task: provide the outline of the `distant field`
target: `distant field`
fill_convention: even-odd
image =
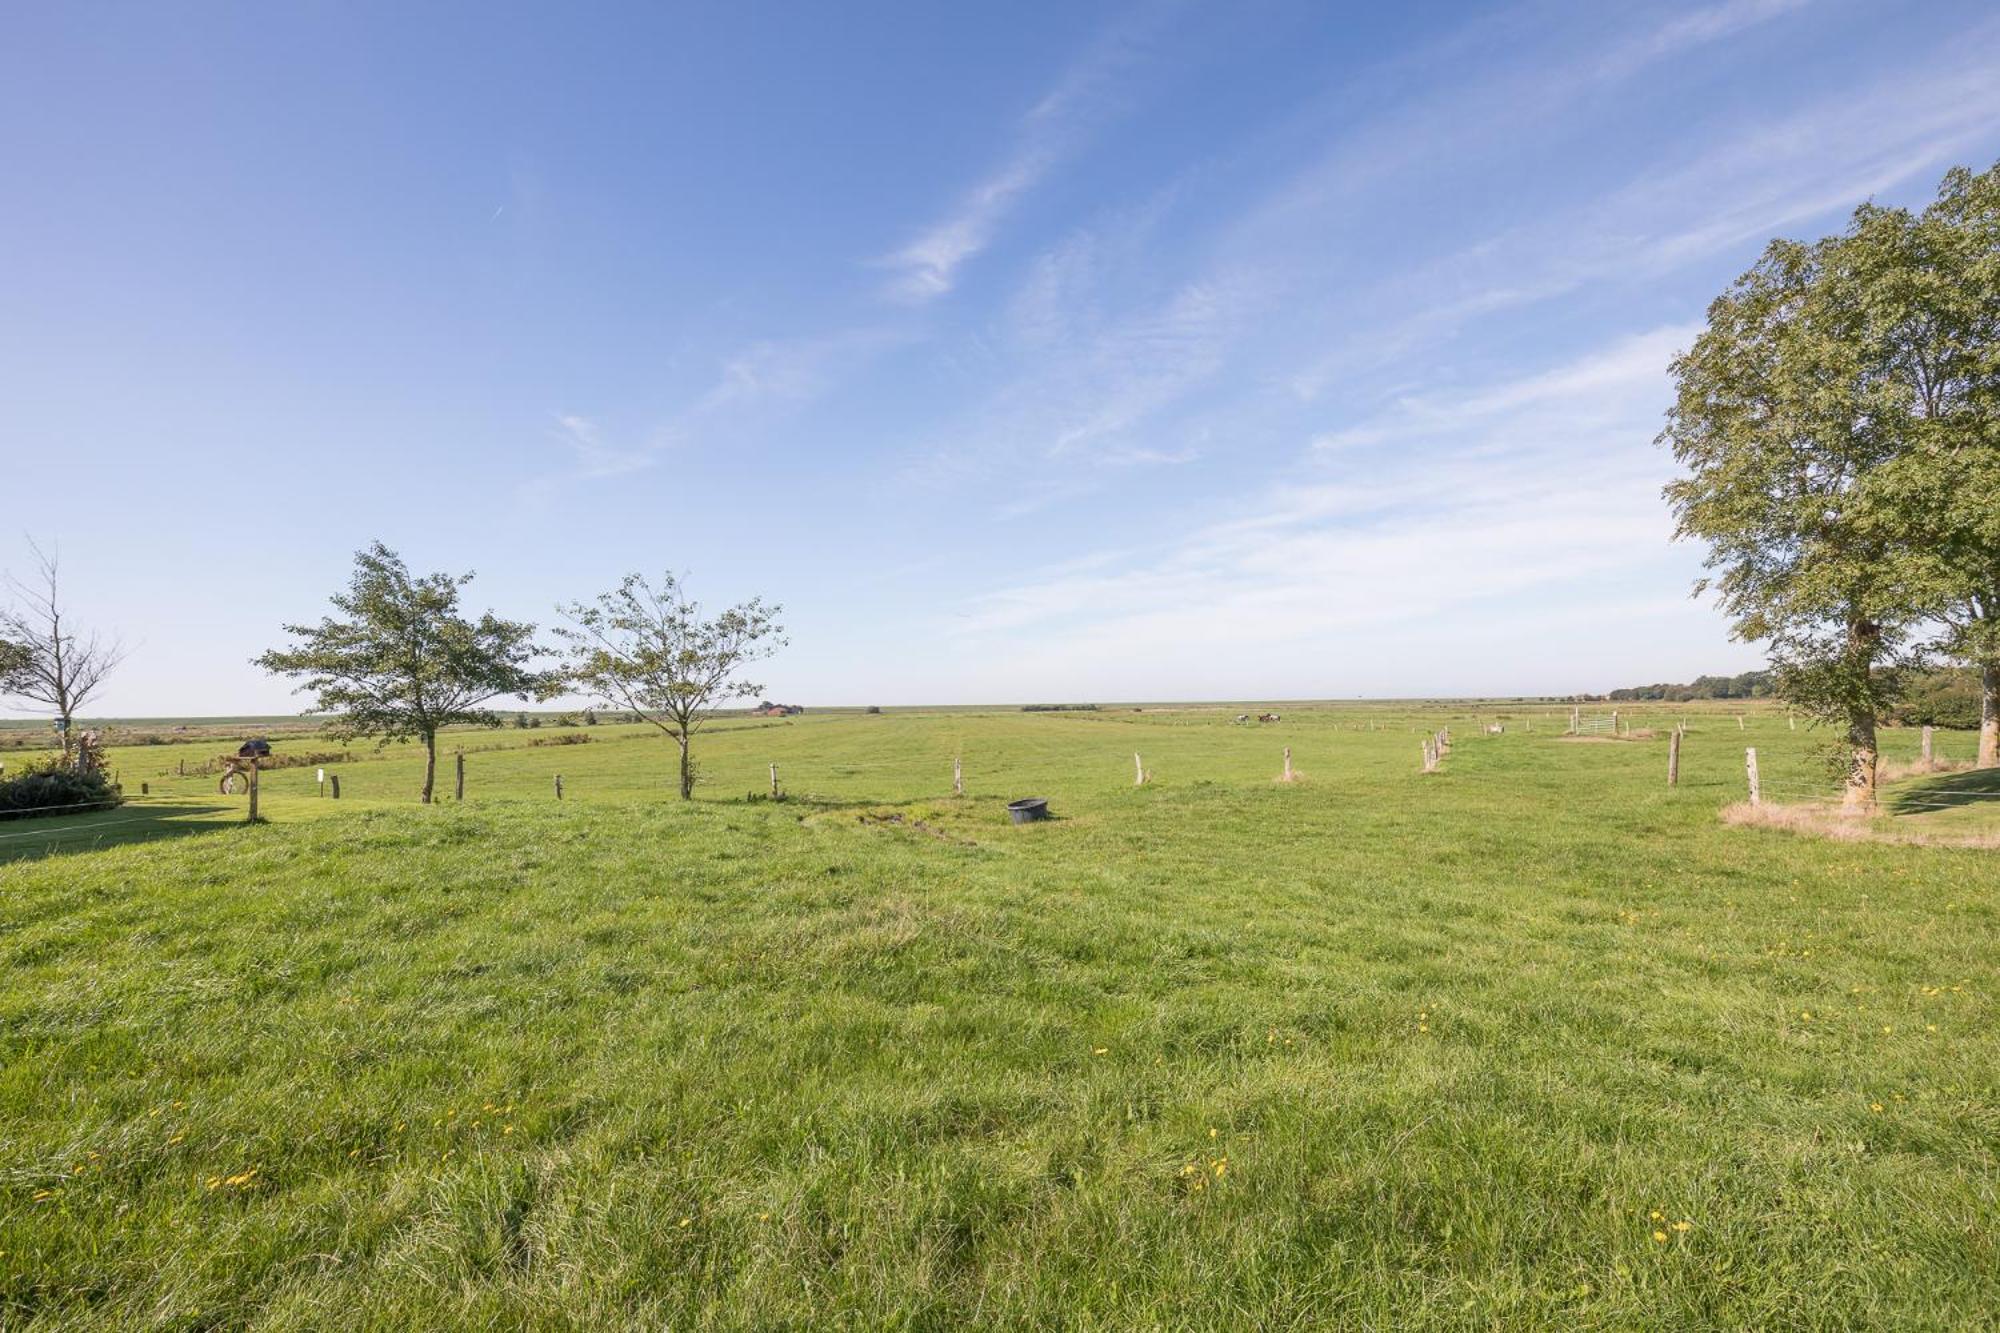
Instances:
[[[310,766],[263,775],[264,826],[243,825],[243,801],[177,769],[221,754],[220,737],[112,752],[133,803],[99,815],[0,826],[0,1326],[355,1327],[1983,1327],[2000,1307],[2000,864],[1993,851],[1832,840],[1722,823],[1752,744],[1774,797],[1831,792],[1810,732],[1766,708],[1619,706],[1651,739],[1561,738],[1568,708],[1502,704],[1283,707],[1280,724],[1234,726],[1238,706],[1059,713],[947,710],[720,720],[702,743],[700,800],[672,800],[672,746],[634,726],[458,732],[443,748],[467,750],[467,801],[417,807],[418,754],[349,744],[340,802],[318,796]],[[1962,838],[2000,829],[1983,777],[1950,772],[1893,783],[1882,833]],[[1457,743],[1438,774],[1419,774],[1419,736],[1448,723]],[[1047,795],[1057,820],[1014,828],[1005,801]],[[1667,728],[1687,720],[1681,786],[1665,786]],[[1916,733],[1885,733],[1890,761],[1915,759]],[[1938,734],[1946,759],[1972,753],[1968,733]],[[300,734],[278,750],[343,748]],[[786,801],[763,800],[774,761]],[[1276,781],[1288,745],[1299,780]]]

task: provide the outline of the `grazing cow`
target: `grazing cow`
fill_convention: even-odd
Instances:
[[[1258,716],[1257,720],[1261,723],[1276,723],[1282,720],[1278,713],[1263,713]]]

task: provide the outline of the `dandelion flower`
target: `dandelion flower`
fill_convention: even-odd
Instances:
[[[1649,1215],[1651,1220],[1658,1221],[1664,1220],[1664,1214],[1658,1210],[1652,1210]]]
[[[1661,1230],[1655,1230],[1652,1234],[1654,1241],[1662,1244],[1668,1240],[1668,1236],[1666,1232]]]
[[[1092,1054],[1096,1056],[1100,1056],[1108,1053],[1108,1047],[1097,1047],[1093,1049]]]
[[[1692,1225],[1691,1221],[1683,1220],[1673,1224],[1673,1230],[1677,1232],[1686,1232],[1690,1230]]]

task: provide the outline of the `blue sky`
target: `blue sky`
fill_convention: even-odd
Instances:
[[[380,537],[421,569],[477,570],[473,603],[537,622],[631,570],[680,570],[714,604],[759,592],[786,605],[792,646],[763,673],[775,696],[822,704],[1573,692],[1757,665],[1709,606],[1689,600],[1700,552],[1670,543],[1657,432],[1670,357],[1769,236],[1827,232],[1862,198],[1920,203],[1946,168],[2000,157],[2000,15],[1988,4],[1724,0],[1706,4],[489,6],[16,6],[0,23],[0,562],[21,573],[29,535],[62,545],[74,606],[132,646],[105,713],[279,712],[298,705],[247,662],[344,582],[352,550]]]

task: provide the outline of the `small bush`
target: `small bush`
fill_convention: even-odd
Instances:
[[[0,820],[77,813],[115,807],[122,802],[122,795],[101,772],[81,772],[59,760],[53,759],[29,764],[0,780]]]
[[[1915,673],[1905,678],[1903,697],[1890,712],[1887,720],[1905,726],[1930,725],[1956,729],[1975,730],[1980,726],[1982,698],[1978,674],[1970,669],[1957,668]]]
[[[593,738],[586,734],[563,734],[530,739],[527,743],[529,747],[564,746],[591,742]]]

